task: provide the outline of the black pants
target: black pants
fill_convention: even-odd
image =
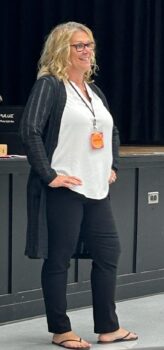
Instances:
[[[87,247],[93,260],[92,264],[91,279],[93,301],[94,333],[103,333],[115,331],[119,328],[118,319],[115,310],[115,297],[116,275],[117,264],[120,251],[120,245],[111,210],[109,197],[99,200],[88,199],[82,195],[65,188],[47,189],[47,212],[49,235],[49,252],[48,259],[44,260],[42,271],[42,285],[47,317],[48,326],[49,332],[56,333],[61,333],[71,331],[71,326],[70,321],[66,313],[67,305],[66,297],[67,275],[71,257],[75,251],[81,228],[85,233],[85,239]]]

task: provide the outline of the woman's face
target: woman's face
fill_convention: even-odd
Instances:
[[[81,74],[83,74],[89,70],[90,70],[91,64],[91,56],[92,58],[94,44],[91,41],[87,33],[83,31],[76,31],[72,36],[70,43],[70,58],[71,66],[69,69],[71,71],[78,72]],[[79,44],[89,44],[89,46],[84,46],[80,45],[76,46],[71,46],[72,45],[76,45]]]

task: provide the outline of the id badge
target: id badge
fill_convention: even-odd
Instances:
[[[93,149],[100,149],[104,147],[103,132],[95,131],[91,134],[91,145]]]

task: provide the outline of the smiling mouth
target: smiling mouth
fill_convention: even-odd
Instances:
[[[88,57],[83,57],[81,58],[80,59],[80,60],[88,62],[90,62],[90,58]]]

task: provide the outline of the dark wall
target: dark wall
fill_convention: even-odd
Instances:
[[[163,63],[164,51],[164,21],[164,0],[92,0],[88,1],[74,0],[62,0],[58,1],[52,0],[7,0],[1,4],[0,13],[0,93],[3,97],[5,105],[24,105],[36,77],[36,68],[43,43],[45,37],[53,27],[59,23],[67,21],[77,21],[86,24],[93,30],[97,44],[97,59],[100,70],[96,80],[107,96],[115,121],[119,128],[122,144],[164,144],[164,130],[163,125],[164,103],[163,95],[164,85],[164,67]]]

